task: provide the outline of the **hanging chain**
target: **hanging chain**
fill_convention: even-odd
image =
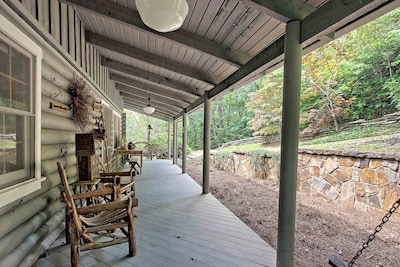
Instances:
[[[397,209],[400,205],[400,199],[398,199],[392,206],[386,215],[382,218],[382,222],[377,226],[376,227],[374,233],[373,233],[368,236],[368,240],[365,242],[363,244],[361,249],[357,251],[356,255],[353,258],[348,264],[349,267],[351,267],[363,252],[366,248],[368,248],[370,242],[375,239],[376,234],[382,230],[384,224],[388,221],[391,216]]]

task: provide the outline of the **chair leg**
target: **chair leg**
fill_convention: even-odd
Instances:
[[[72,223],[70,227],[68,229],[69,233],[69,237],[71,253],[71,267],[79,267],[80,264],[79,259],[79,241],[78,239],[76,226]]]
[[[133,257],[134,256],[136,255],[136,244],[135,233],[134,216],[132,211],[130,212],[128,212],[129,220],[128,226],[129,244],[129,256]]]
[[[137,176],[138,174],[139,176],[141,166],[140,165],[137,161],[131,160],[133,161],[129,161],[130,167],[130,171],[135,170]]]
[[[68,213],[66,212],[65,218],[66,222],[66,228],[65,232],[66,244],[70,244],[70,236],[69,229],[71,229],[71,224],[72,226],[71,219]]]

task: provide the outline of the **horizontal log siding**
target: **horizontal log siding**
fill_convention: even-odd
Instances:
[[[28,257],[27,263],[37,260],[39,247],[43,239],[54,232],[58,232],[64,219],[64,207],[60,201],[60,180],[55,162],[60,161],[67,167],[68,174],[72,181],[77,179],[75,148],[75,134],[81,131],[72,118],[72,111],[62,112],[50,109],[50,102],[68,106],[71,100],[68,90],[70,84],[69,80],[74,77],[74,72],[70,72],[52,57],[44,53],[42,64],[43,71],[42,82],[41,124],[42,128],[42,154],[41,163],[42,175],[48,178],[42,184],[41,190],[4,209],[0,210],[0,222],[2,226],[0,230],[0,266],[17,266]],[[63,74],[58,72],[55,68],[64,70]]]
[[[53,235],[54,232],[58,233],[58,236],[62,231],[62,222],[65,216],[63,211],[60,211],[47,220],[45,224],[41,225],[37,230],[34,235],[29,236],[20,246],[18,250],[14,250],[9,253],[6,257],[1,260],[2,266],[12,266],[17,260],[19,267],[26,266],[32,266],[32,262],[37,260],[31,256],[26,259],[23,258],[33,249],[37,251],[36,254],[43,253],[41,250],[37,250],[37,243],[41,244],[41,240],[46,239],[49,235]],[[25,264],[21,264],[21,259],[24,259]],[[56,239],[57,236],[53,236],[53,242],[55,237]],[[59,205],[62,203],[58,203]]]
[[[80,76],[80,71],[86,72],[91,81],[100,82],[102,87],[110,84],[108,74],[100,64],[100,56],[95,47],[87,45],[85,39],[85,30],[75,11],[67,5],[56,0],[17,1],[11,0],[13,6],[18,8],[28,21],[36,21],[33,26],[35,32],[39,32],[43,38],[50,41],[56,49],[66,51],[64,56],[70,63],[72,59],[76,63],[75,67],[81,67],[81,70],[76,69],[55,56],[52,51],[42,44],[43,51],[42,68],[42,86],[41,91],[42,97],[41,110],[42,154],[41,163],[42,176],[46,176],[46,181],[42,183],[42,189],[36,192],[4,207],[0,208],[0,266],[31,266],[46,248],[43,244],[51,244],[53,238],[55,239],[63,228],[64,209],[59,200],[60,194],[60,180],[57,169],[56,162],[61,161],[65,167],[71,182],[77,180],[77,174],[75,150],[75,133],[81,131],[73,120],[71,111],[61,112],[50,108],[50,103],[68,106],[71,101],[71,97],[68,90],[72,80]],[[123,103],[118,93],[108,91],[103,95],[113,102],[116,107],[121,107]],[[101,88],[98,84],[97,89],[105,92],[107,88]],[[87,83],[92,90],[96,90],[91,83]]]
[[[19,5],[24,8],[25,14],[30,15],[39,23],[43,31],[49,33],[48,37],[53,42],[59,45],[76,63],[98,85],[99,89],[105,93],[105,95],[119,107],[123,106],[123,101],[119,94],[113,91],[111,92],[106,88],[109,81],[108,73],[105,68],[101,65],[101,57],[96,47],[87,44],[85,37],[85,29],[79,17],[73,8],[64,3],[61,3],[57,0],[39,0],[33,1],[23,0]]]

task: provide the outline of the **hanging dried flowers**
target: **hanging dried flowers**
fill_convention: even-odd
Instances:
[[[83,130],[93,123],[93,105],[94,99],[89,88],[86,86],[86,82],[81,78],[73,78],[72,85],[69,89],[69,91],[72,97],[72,101],[70,107],[73,113],[73,117],[79,127]]]

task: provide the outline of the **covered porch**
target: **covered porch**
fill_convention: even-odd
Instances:
[[[181,169],[169,160],[153,160],[144,162],[143,174],[137,177],[136,194],[139,200],[139,207],[135,208],[136,224],[137,255],[133,258],[128,257],[128,246],[124,244],[86,252],[81,252],[81,266],[231,266],[276,266],[276,251],[223,205],[212,194],[202,194],[202,189],[188,174],[182,174]],[[34,266],[70,266],[70,246],[65,244],[65,240],[62,235],[49,250],[47,256],[38,260]]]

